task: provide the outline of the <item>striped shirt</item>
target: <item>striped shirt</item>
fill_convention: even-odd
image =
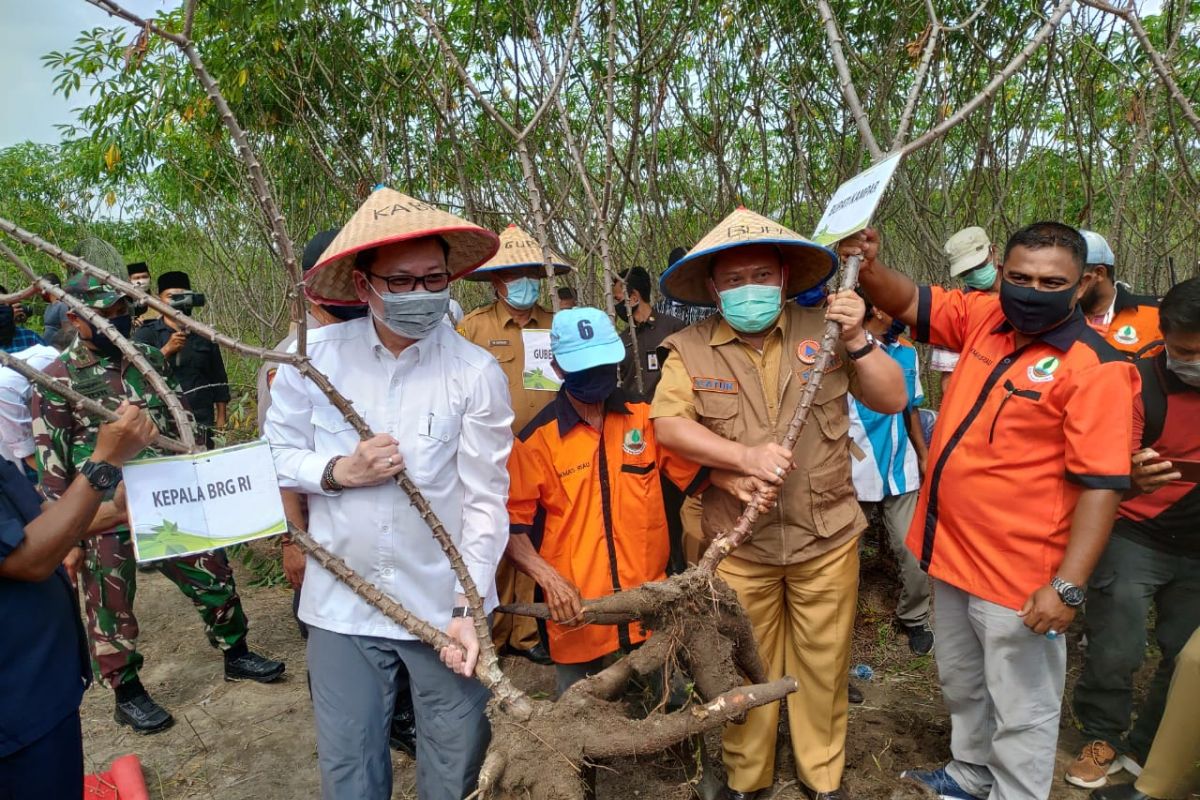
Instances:
[[[865,456],[860,460],[856,454],[852,461],[852,476],[858,498],[861,502],[873,502],[915,491],[919,488],[920,478],[916,454],[908,435],[906,416],[924,400],[919,374],[917,350],[905,340],[888,345],[880,345],[888,355],[898,362],[904,371],[908,405],[904,412],[896,414],[882,414],[865,407],[852,396],[849,400],[850,432],[853,441]]]

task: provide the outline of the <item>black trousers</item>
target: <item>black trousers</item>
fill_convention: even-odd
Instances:
[[[52,730],[31,744],[13,754],[0,758],[0,800],[27,800],[33,798],[82,798],[83,792],[84,764],[80,714],[76,711],[68,715]]]

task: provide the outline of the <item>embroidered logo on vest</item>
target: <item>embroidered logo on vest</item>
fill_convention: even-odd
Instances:
[[[632,455],[639,455],[644,452],[646,446],[646,442],[640,429],[635,428],[630,430],[625,434],[622,445],[622,448],[625,453]]]
[[[1040,360],[1029,367],[1027,372],[1029,379],[1035,382],[1048,382],[1053,380],[1054,372],[1058,369],[1060,362],[1058,358],[1050,356]]]
[[[1132,345],[1138,343],[1139,339],[1136,329],[1131,325],[1124,325],[1113,335],[1116,342],[1126,345]]]

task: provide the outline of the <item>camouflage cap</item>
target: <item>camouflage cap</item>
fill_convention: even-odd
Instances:
[[[82,274],[71,277],[64,288],[67,293],[80,300],[90,307],[100,309],[105,309],[113,306],[119,301],[126,299],[125,295],[104,283],[97,278]]]

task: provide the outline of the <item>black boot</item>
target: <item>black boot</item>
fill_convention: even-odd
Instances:
[[[174,719],[170,713],[153,701],[137,679],[116,688],[116,701],[114,718],[117,723],[131,727],[136,733],[149,734],[165,730],[173,725]]]
[[[224,654],[224,676],[226,681],[252,680],[261,683],[272,683],[281,677],[285,670],[285,662],[268,659],[249,650],[243,645],[239,648],[232,649]]]

